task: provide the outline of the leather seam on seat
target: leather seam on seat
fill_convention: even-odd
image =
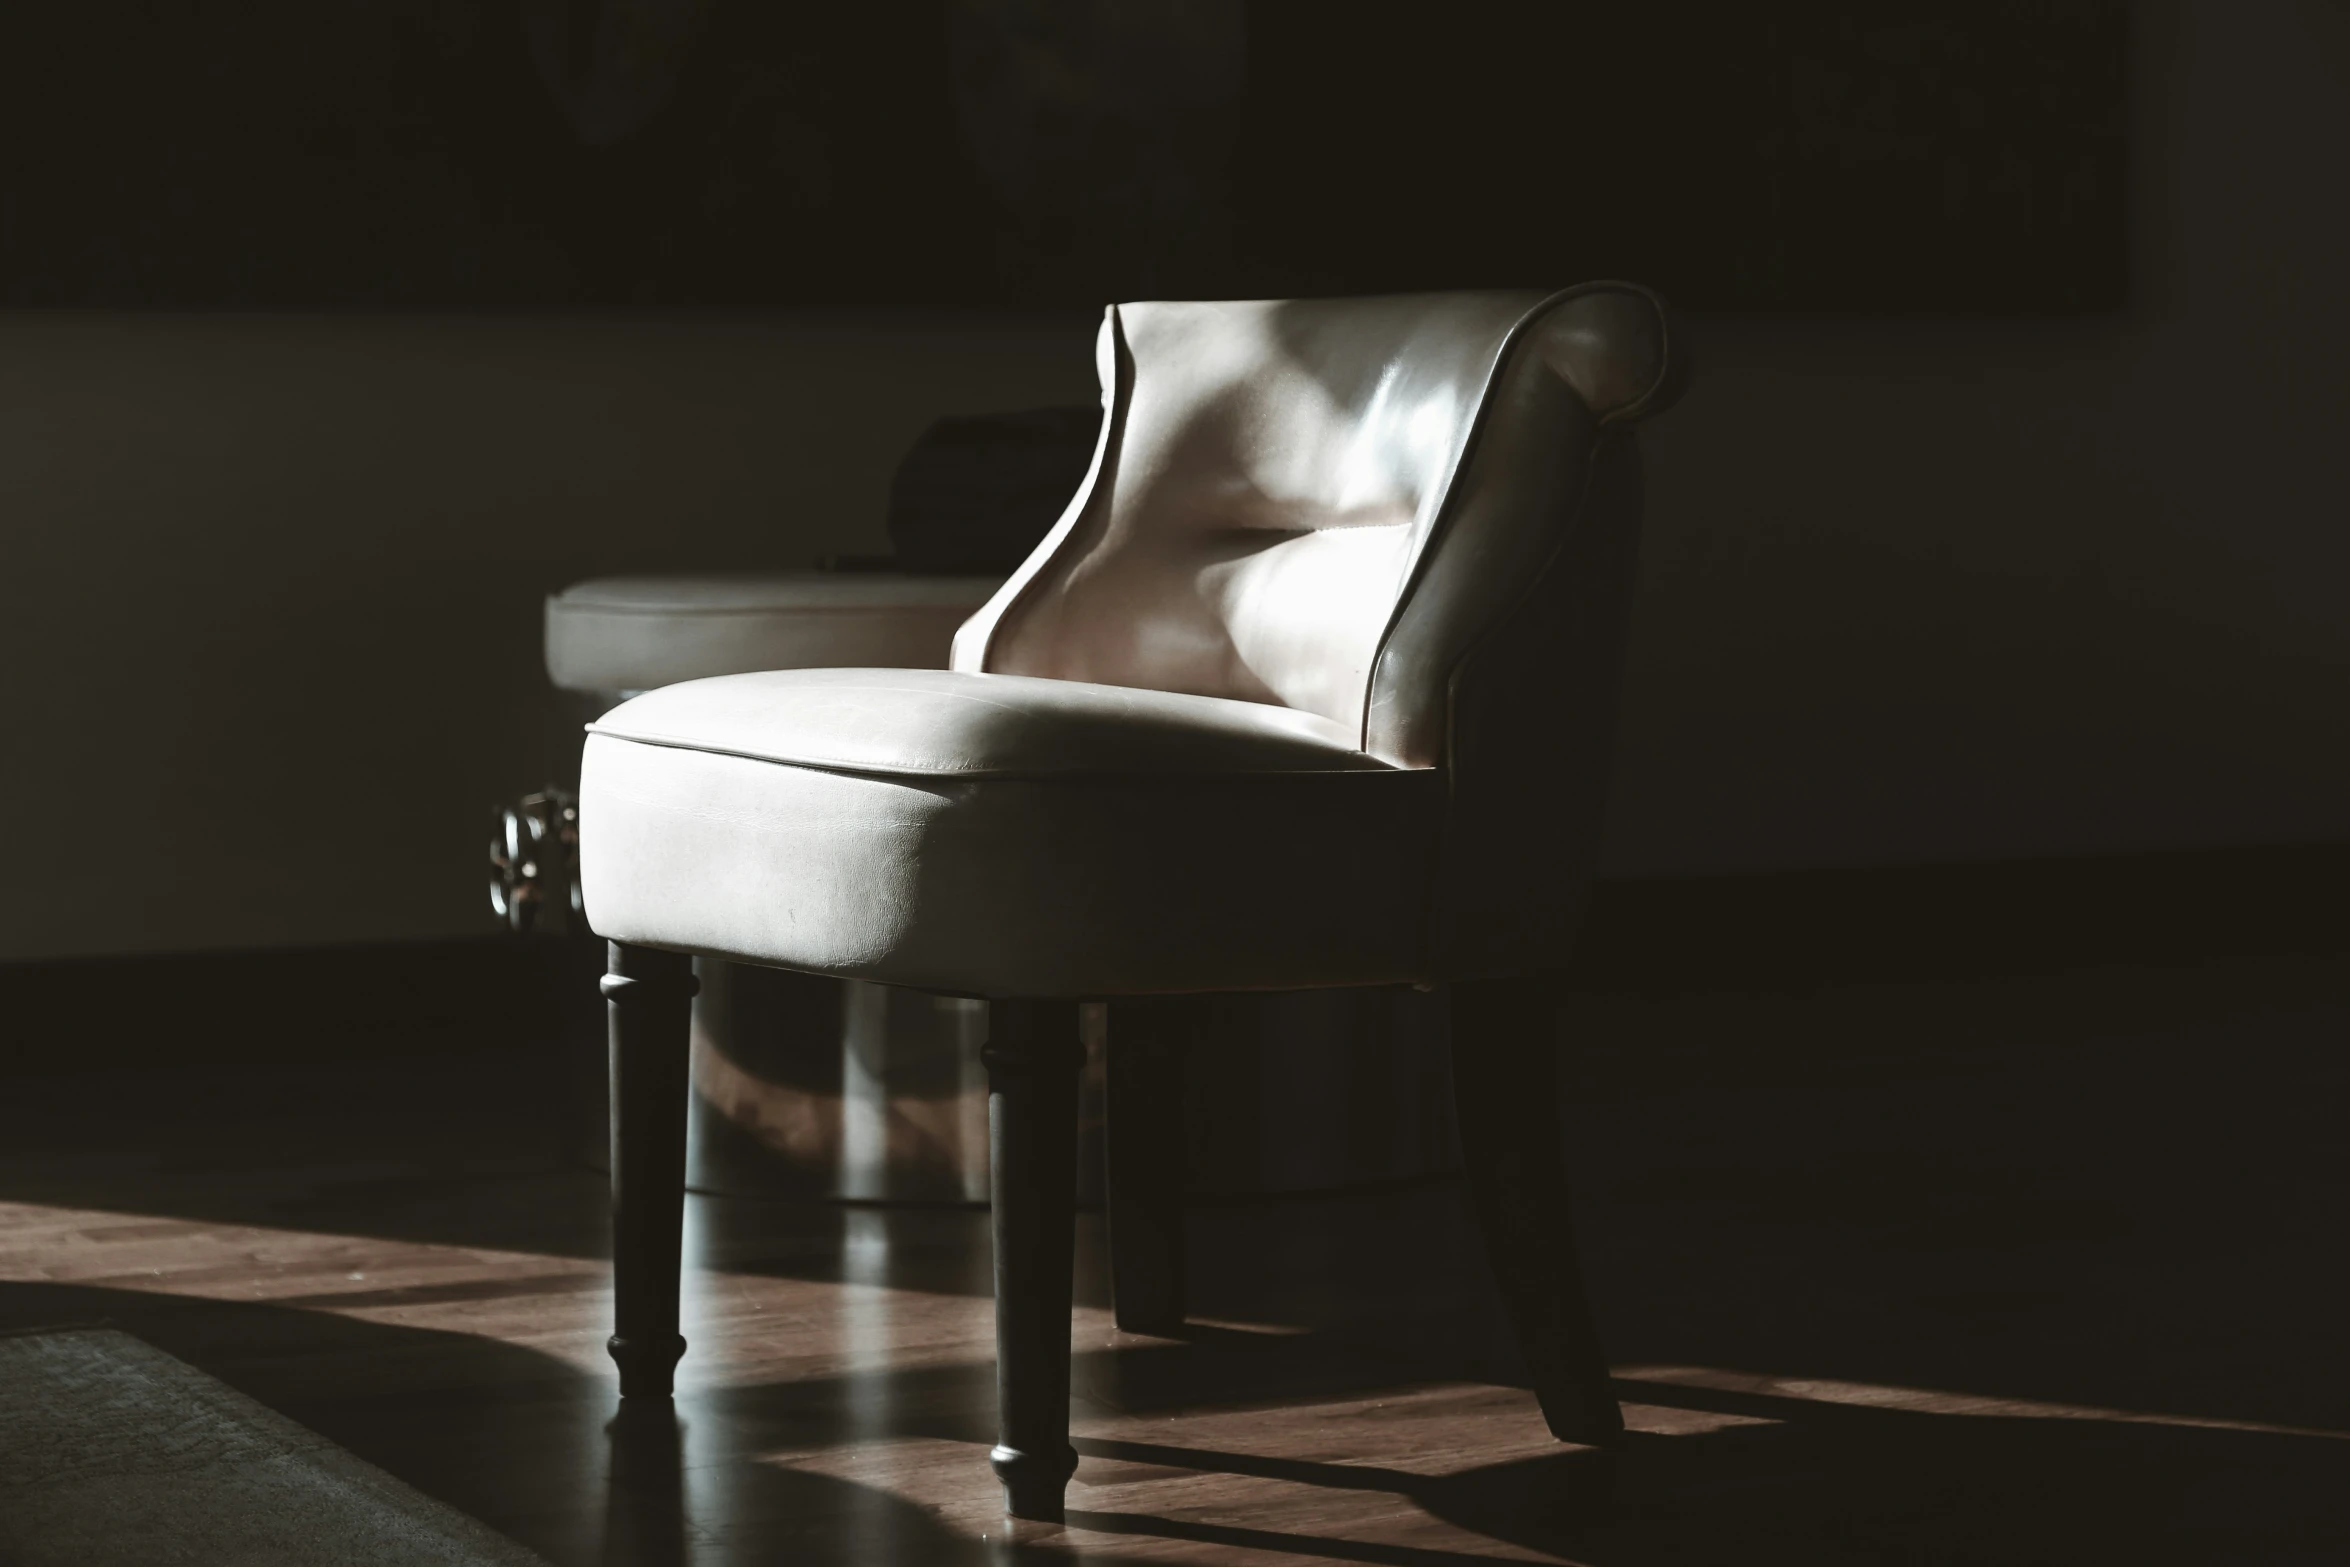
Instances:
[[[1007,713],[1020,713],[1024,708],[1018,702],[984,694],[966,687],[957,689],[865,682],[857,688],[861,694],[879,694],[918,697],[963,703]],[[1228,698],[1206,698],[1214,703],[1296,714],[1310,719],[1318,716],[1270,704],[1244,702]],[[1147,692],[1154,695],[1179,696],[1183,693],[1159,692],[1146,688],[1119,687],[1110,689]],[[605,730],[600,721],[587,727],[597,732],[621,733],[617,730]],[[862,673],[894,674],[903,679],[904,671],[858,671]],[[1293,740],[1297,737],[1281,736],[1274,740]],[[1035,677],[1007,677],[1013,680],[1027,680]],[[989,688],[1000,692],[1006,688],[999,685]],[[1358,750],[1349,754],[1366,754]]]
[[[1367,767],[1191,770],[1148,769],[940,769],[894,768],[801,758],[785,758],[673,738],[626,733],[591,725],[588,734],[625,743],[702,753],[815,772],[880,779],[901,778],[1004,781],[1123,780],[1163,783],[1209,780],[1255,780],[1357,776],[1419,776],[1436,774],[1436,768],[1404,768],[1383,764]]]
[[[967,606],[961,602],[930,604],[882,603],[859,605],[809,605],[633,607],[627,606],[558,606],[557,615],[632,616],[649,618],[794,615],[892,615],[967,612]]]

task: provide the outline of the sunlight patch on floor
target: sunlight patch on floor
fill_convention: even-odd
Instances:
[[[1619,1382],[1660,1384],[1747,1396],[1908,1413],[1948,1416],[2090,1421],[2231,1431],[2350,1441],[2350,1433],[2259,1422],[2137,1411],[2003,1396],[1983,1395],[1812,1377],[1785,1377],[1707,1367],[1644,1366],[1617,1369],[1614,1374]]]
[[[1558,1563],[1567,1559],[1493,1535],[1463,1503],[1494,1476],[1522,1470],[1517,1497],[1565,1494],[1596,1456],[1551,1438],[1530,1392],[1461,1382],[1411,1385],[1346,1398],[1279,1401],[1277,1421],[1261,1406],[1111,1415],[1081,1407],[1072,1432],[1081,1460],[1068,1492],[1069,1526],[1059,1531],[1023,1525],[1023,1543],[1131,1560],[1211,1542],[1231,1563],[1363,1558],[1362,1550],[1429,1552],[1444,1560]],[[1006,1525],[982,1441],[906,1436],[765,1454],[764,1464],[874,1489],[917,1507],[967,1538],[999,1538]],[[1650,1435],[1689,1436],[1779,1422],[1749,1416],[1629,1404],[1627,1425]]]

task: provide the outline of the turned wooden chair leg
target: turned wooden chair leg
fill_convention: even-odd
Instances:
[[[1068,1439],[1078,1090],[1084,1055],[1075,1003],[997,1000],[990,1006],[990,1039],[982,1055],[989,1074],[990,1161],[1000,1438],[989,1459],[1003,1486],[1007,1513],[1022,1519],[1061,1522],[1066,1485],[1078,1461]]]
[[[685,1343],[678,1330],[691,1004],[697,984],[690,955],[613,943],[602,988],[608,1007],[614,1255],[615,1329],[607,1348],[620,1369],[622,1399],[667,1399]]]
[[[1451,986],[1450,1013],[1454,1089],[1462,1149],[1491,1264],[1533,1375],[1534,1387],[1551,1432],[1563,1441],[1608,1446],[1621,1437],[1623,1425],[1585,1292],[1572,1230],[1558,1080],[1559,1025],[1554,995],[1544,980],[1512,978]]]
[[[1192,998],[1156,998],[1114,1002],[1110,1007],[1105,1074],[1105,1193],[1114,1319],[1127,1332],[1170,1335],[1182,1327],[1186,1304],[1186,1244],[1184,1198],[1183,1045],[1186,1028],[1199,1011]]]

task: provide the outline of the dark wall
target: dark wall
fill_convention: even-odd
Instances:
[[[547,780],[539,606],[544,593],[585,575],[658,569],[802,569],[825,553],[884,551],[883,506],[896,458],[939,412],[1077,402],[1092,396],[1091,323],[248,314],[0,313],[0,659],[23,673],[1,781],[0,956],[32,956],[428,936],[486,929],[481,881],[490,806]]]
[[[2350,546],[2336,449],[2350,420],[2350,217],[2350,14],[2328,0],[2195,0],[2141,12],[2137,99],[2139,302],[2127,317],[2066,322],[1706,324],[1698,390],[1648,437],[1652,497],[1608,866],[1619,873],[1861,863],[2350,836]],[[891,464],[938,413],[1080,401],[1092,394],[1086,320],[13,312],[0,315],[0,665],[15,671],[1,790],[0,957],[457,934],[488,928],[478,886],[484,807],[537,781],[538,594],[591,571],[803,563],[826,551],[877,548]]]
[[[1802,3],[1419,0],[871,0],[863,5],[781,6],[758,0],[246,0],[198,7],[144,0],[25,7],[0,26],[0,304],[23,306],[468,309],[905,307],[1092,308],[1110,297],[1251,297],[1553,284],[1567,278],[1634,275],[1704,313],[1959,316],[2117,312],[2128,302],[2130,9],[2118,0],[1806,0]]]

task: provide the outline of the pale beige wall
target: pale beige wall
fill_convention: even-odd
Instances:
[[[1711,326],[1698,391],[1650,440],[1652,501],[1609,867],[1627,873],[2350,836],[2350,510],[2339,457],[2350,407],[2350,10],[2326,0],[2200,1],[2147,11],[2143,309],[2107,325]],[[0,957],[375,939],[486,930],[478,870],[485,806],[537,773],[537,598],[566,579],[620,569],[796,565],[829,550],[876,548],[890,467],[918,428],[937,413],[1091,399],[1090,323],[141,316],[0,316],[0,666],[12,670],[0,776]]]

